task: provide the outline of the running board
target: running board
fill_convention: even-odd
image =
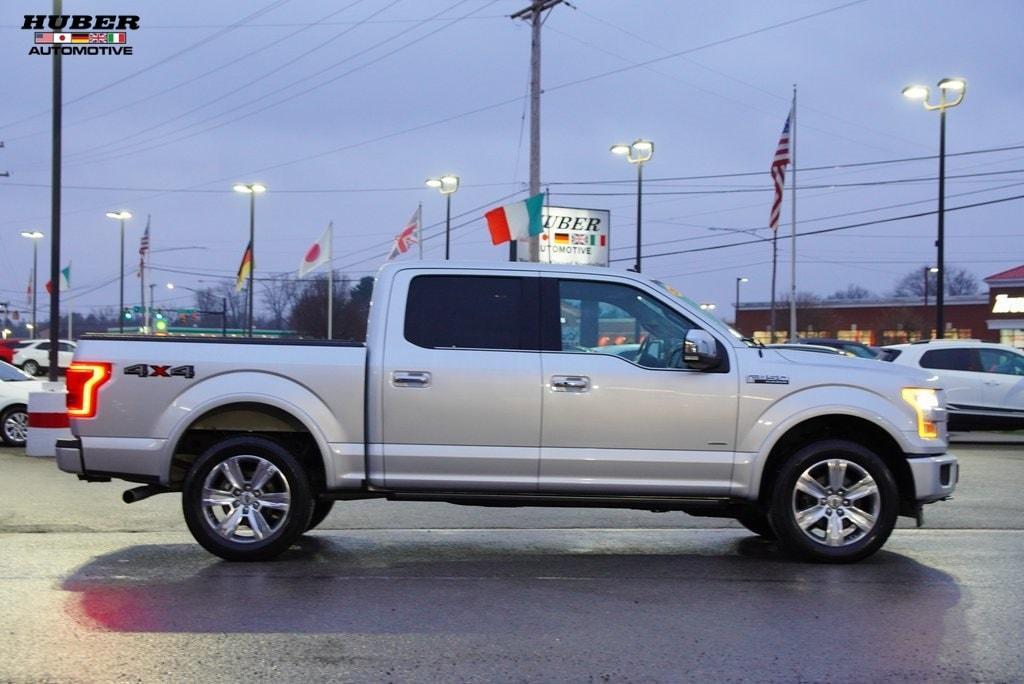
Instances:
[[[401,501],[433,501],[461,505],[503,507],[559,507],[622,508],[644,510],[657,512],[684,511],[694,515],[717,517],[733,517],[744,505],[726,497],[686,497],[619,495],[590,495],[574,493],[533,493],[414,491],[374,490],[373,494],[390,500]]]

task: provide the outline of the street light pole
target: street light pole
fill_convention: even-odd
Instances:
[[[436,178],[428,178],[425,182],[426,186],[437,190],[446,197],[445,245],[445,260],[449,260],[450,256],[450,241],[451,195],[455,193],[458,189],[460,181],[460,177],[452,174],[447,174]]]
[[[254,303],[254,286],[255,252],[254,238],[255,234],[255,195],[267,191],[266,186],[260,183],[236,183],[232,188],[237,192],[250,194],[249,228],[250,238],[248,249],[250,262],[249,267],[247,302],[247,336],[252,337],[253,333]]]
[[[636,164],[638,169],[637,182],[637,214],[636,237],[636,253],[633,271],[641,273],[642,249],[642,186],[643,178],[642,173],[643,165],[653,157],[654,143],[643,139],[638,139],[630,144],[615,144],[609,149],[613,154],[624,155],[629,163]]]
[[[736,282],[735,289],[736,287],[734,325],[738,328],[738,316],[740,301],[740,287],[741,283],[749,282],[749,278],[740,276],[742,277],[736,277]]]
[[[927,111],[940,111],[939,178],[936,249],[937,253],[936,324],[936,339],[943,339],[945,330],[944,307],[945,266],[944,259],[944,217],[945,203],[944,199],[946,131],[946,111],[958,105],[963,101],[966,90],[966,81],[961,78],[945,78],[938,82],[940,96],[938,104],[929,103],[929,88],[922,85],[910,85],[903,89],[903,95],[909,99],[921,101]],[[956,93],[955,99],[947,99],[948,93]]]
[[[122,210],[117,212],[107,212],[106,217],[119,221],[120,229],[120,288],[119,311],[119,332],[123,334],[124,330],[124,250],[125,228],[125,221],[131,218],[132,214],[126,210]],[[146,302],[142,302],[143,306]]]

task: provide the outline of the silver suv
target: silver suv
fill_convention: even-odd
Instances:
[[[886,347],[887,360],[897,364],[920,368],[935,373],[946,393],[949,416],[949,429],[954,430],[1024,429],[1024,353],[1010,346],[973,340],[932,340]]]

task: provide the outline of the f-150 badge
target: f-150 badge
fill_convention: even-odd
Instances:
[[[764,384],[787,385],[790,383],[788,376],[770,375],[749,375],[745,377],[748,384]]]

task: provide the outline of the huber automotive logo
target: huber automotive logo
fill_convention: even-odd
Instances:
[[[127,31],[139,29],[140,17],[136,15],[24,15],[23,30],[34,32],[34,44],[29,51],[30,55],[50,55],[57,51],[64,55],[132,55],[132,47],[127,44]]]

